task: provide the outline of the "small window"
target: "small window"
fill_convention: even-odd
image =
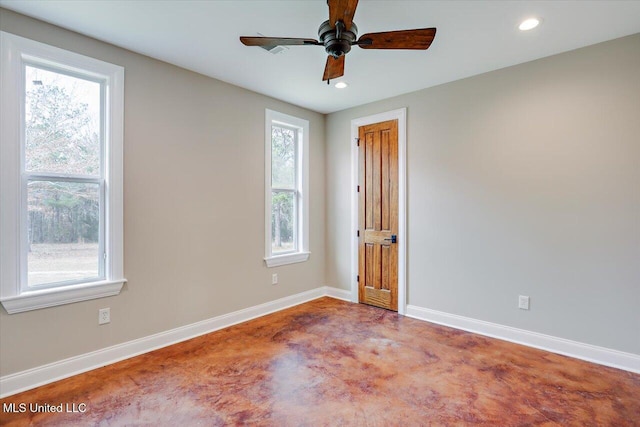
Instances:
[[[266,110],[265,162],[266,238],[266,263],[268,267],[305,261],[309,258],[308,243],[308,142],[309,125],[308,121],[269,110]]]
[[[124,283],[122,268],[122,168],[123,68],[6,33],[2,33],[2,148],[0,161],[8,179],[2,181],[2,250],[1,301],[9,313],[117,294]]]

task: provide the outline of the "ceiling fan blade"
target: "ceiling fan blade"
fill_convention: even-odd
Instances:
[[[361,36],[356,43],[363,49],[419,49],[424,50],[428,49],[434,39],[436,32],[436,28],[426,28],[424,29],[405,30],[373,33],[368,33]]]
[[[295,38],[287,38],[265,37],[255,37],[241,36],[240,40],[244,45],[249,46],[273,46],[296,45],[319,45],[318,41],[313,39]]]
[[[326,64],[323,77],[323,81],[324,81],[340,77],[344,75],[345,56],[343,55],[336,59],[333,56],[329,55]]]
[[[331,27],[334,28],[337,21],[343,21],[346,31],[350,30],[355,12],[359,0],[328,0],[330,23]]]

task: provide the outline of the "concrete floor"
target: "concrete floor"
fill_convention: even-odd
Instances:
[[[255,425],[296,426],[484,425],[489,426],[640,426],[640,375],[601,366],[522,346],[400,316],[392,312],[322,297],[317,300],[4,399],[0,403],[87,405],[85,413],[0,413],[0,425],[118,426],[131,425],[175,426]]]

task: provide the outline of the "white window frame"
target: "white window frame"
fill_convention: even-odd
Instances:
[[[307,261],[310,255],[309,248],[309,150],[309,121],[267,109],[265,113],[265,259],[266,267],[273,267]],[[296,192],[297,201],[296,224],[297,250],[281,254],[273,254],[271,245],[272,237],[271,223],[272,207],[272,176],[271,172],[272,138],[272,125],[282,126],[296,131],[297,135],[296,181],[297,179]]]
[[[6,310],[10,314],[119,294],[126,280],[123,272],[123,152],[124,71],[122,67],[4,32],[0,32],[0,108],[0,193],[0,301]],[[104,275],[100,280],[54,286],[38,289],[26,287],[26,259],[22,255],[26,240],[26,197],[22,171],[24,136],[23,130],[25,95],[24,68],[25,64],[45,67],[100,81],[103,85],[104,103],[104,134],[102,162],[104,176],[101,200],[104,204],[101,227],[104,231]]]

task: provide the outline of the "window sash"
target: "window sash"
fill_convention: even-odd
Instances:
[[[21,121],[20,126],[20,153],[21,157],[20,162],[21,172],[37,175],[74,176],[82,176],[93,177],[98,176],[104,179],[109,166],[106,161],[107,92],[107,81],[104,76],[94,74],[86,70],[82,70],[72,69],[64,65],[24,54],[21,63],[21,90],[23,94],[20,100]],[[89,175],[69,174],[49,172],[45,170],[40,170],[31,172],[26,170],[26,77],[26,67],[36,68],[66,76],[99,84],[100,85],[99,96],[99,108],[100,106],[99,117],[100,121],[99,126],[99,161],[100,175]]]
[[[59,174],[36,174],[24,173],[21,186],[21,192],[22,196],[20,214],[20,288],[22,292],[60,287],[106,280],[106,266],[108,259],[105,240],[106,230],[106,182],[102,178],[78,176],[63,176]],[[85,277],[78,279],[49,282],[35,285],[29,285],[29,268],[28,257],[30,245],[29,238],[28,186],[29,182],[63,182],[85,184],[97,184],[99,188],[99,204],[98,213],[99,217],[98,244],[98,275],[94,277]]]
[[[109,166],[105,155],[106,151],[106,83],[104,78],[82,71],[65,69],[63,65],[51,62],[45,62],[37,58],[28,57],[22,61],[21,76],[22,91],[25,95],[20,98],[21,120],[20,144],[21,192],[22,197],[20,212],[20,279],[20,288],[21,292],[61,287],[106,280],[106,265],[108,261],[108,254],[105,241],[106,221],[106,171]],[[40,170],[33,172],[26,170],[26,67],[32,67],[58,74],[100,84],[99,93],[99,163],[100,175],[88,175],[57,173]],[[34,285],[29,285],[29,270],[28,255],[30,246],[29,239],[28,183],[38,181],[99,184],[99,203],[98,260],[98,277],[85,277],[78,279],[57,281]]]
[[[272,126],[271,125],[272,132],[271,155],[271,186],[273,190],[278,188],[285,189],[285,187],[273,186],[273,169],[274,165],[273,156],[273,128],[279,128],[289,130],[293,132],[293,138],[294,180],[292,188],[286,187],[286,189],[298,191],[300,190],[301,181],[300,158],[299,156],[300,152],[300,137],[301,129],[297,128],[293,126],[273,121]]]
[[[288,250],[282,250],[274,251],[273,248],[274,242],[277,238],[272,229],[271,236],[271,255],[282,255],[300,252],[299,225],[299,219],[300,215],[299,208],[300,205],[299,200],[299,190],[283,189],[272,188],[271,218],[274,223],[277,223],[273,217],[274,214],[273,209],[273,198],[276,193],[287,193],[291,195],[292,203],[292,221],[293,223],[291,228],[292,232],[292,236],[291,240],[293,244],[292,248]]]
[[[299,135],[301,131],[299,128],[286,124],[273,121],[271,128],[272,132],[271,153],[271,191],[272,195],[271,204],[271,213],[272,221],[276,221],[273,217],[274,213],[273,197],[274,193],[288,193],[292,195],[293,206],[291,207],[292,223],[292,239],[293,247],[288,250],[274,250],[274,242],[277,238],[272,228],[270,235],[271,245],[270,256],[277,256],[295,253],[299,252],[301,248],[299,227],[300,221],[300,211],[299,207],[301,176],[300,171],[300,161],[299,157],[300,151],[299,142],[300,140]],[[273,128],[282,128],[293,132],[293,169],[294,177],[292,188],[273,186],[274,151]]]
[[[292,238],[293,246],[290,250],[274,251],[273,246],[274,239],[276,238],[273,231],[270,226],[270,238],[271,244],[268,256],[280,256],[300,252],[302,245],[300,241],[301,234],[299,229],[301,212],[300,211],[300,190],[302,178],[301,176],[300,159],[301,150],[299,145],[301,140],[300,135],[302,129],[280,122],[272,121],[271,128],[271,178],[269,182],[271,183],[271,193],[291,193],[293,197],[292,218],[293,222],[292,231]],[[293,131],[294,184],[293,188],[285,188],[273,186],[273,127],[281,128]],[[271,219],[273,222],[273,195],[271,201]]]

